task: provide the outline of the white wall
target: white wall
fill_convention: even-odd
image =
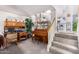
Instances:
[[[10,19],[8,18],[12,18],[16,17],[16,18],[20,16],[18,15],[6,12],[0,11],[0,18],[4,18],[1,20],[5,20],[6,18]]]
[[[1,17],[0,18],[0,34],[3,35],[4,31],[4,23]]]

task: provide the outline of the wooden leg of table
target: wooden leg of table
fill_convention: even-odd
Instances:
[[[17,33],[17,42],[21,41],[20,40],[19,33]]]
[[[4,38],[4,48],[7,48],[8,45],[7,38]]]

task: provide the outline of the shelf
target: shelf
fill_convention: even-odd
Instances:
[[[40,21],[42,22],[37,22],[37,28],[40,29],[47,29],[48,27],[49,22],[47,21]]]
[[[12,21],[5,21],[4,23],[4,27],[9,28],[25,28],[25,26],[24,22],[20,22]]]

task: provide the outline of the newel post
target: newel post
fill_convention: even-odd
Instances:
[[[78,21],[77,26],[77,30],[78,42],[78,49],[79,47],[79,14],[78,16]]]

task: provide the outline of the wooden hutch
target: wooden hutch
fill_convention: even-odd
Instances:
[[[33,32],[33,39],[39,40],[40,41],[44,43],[48,43],[48,26],[49,22],[47,21],[43,21],[41,22],[37,22],[37,26],[35,30]]]
[[[8,33],[7,34],[6,38],[8,38],[8,41],[11,42],[11,41],[14,42],[15,41],[16,42],[21,40],[19,39],[25,37],[26,39],[27,33],[23,30],[25,29],[25,25],[24,22],[19,21],[18,23],[16,19],[14,20],[10,20],[6,19],[4,22],[4,33]]]

